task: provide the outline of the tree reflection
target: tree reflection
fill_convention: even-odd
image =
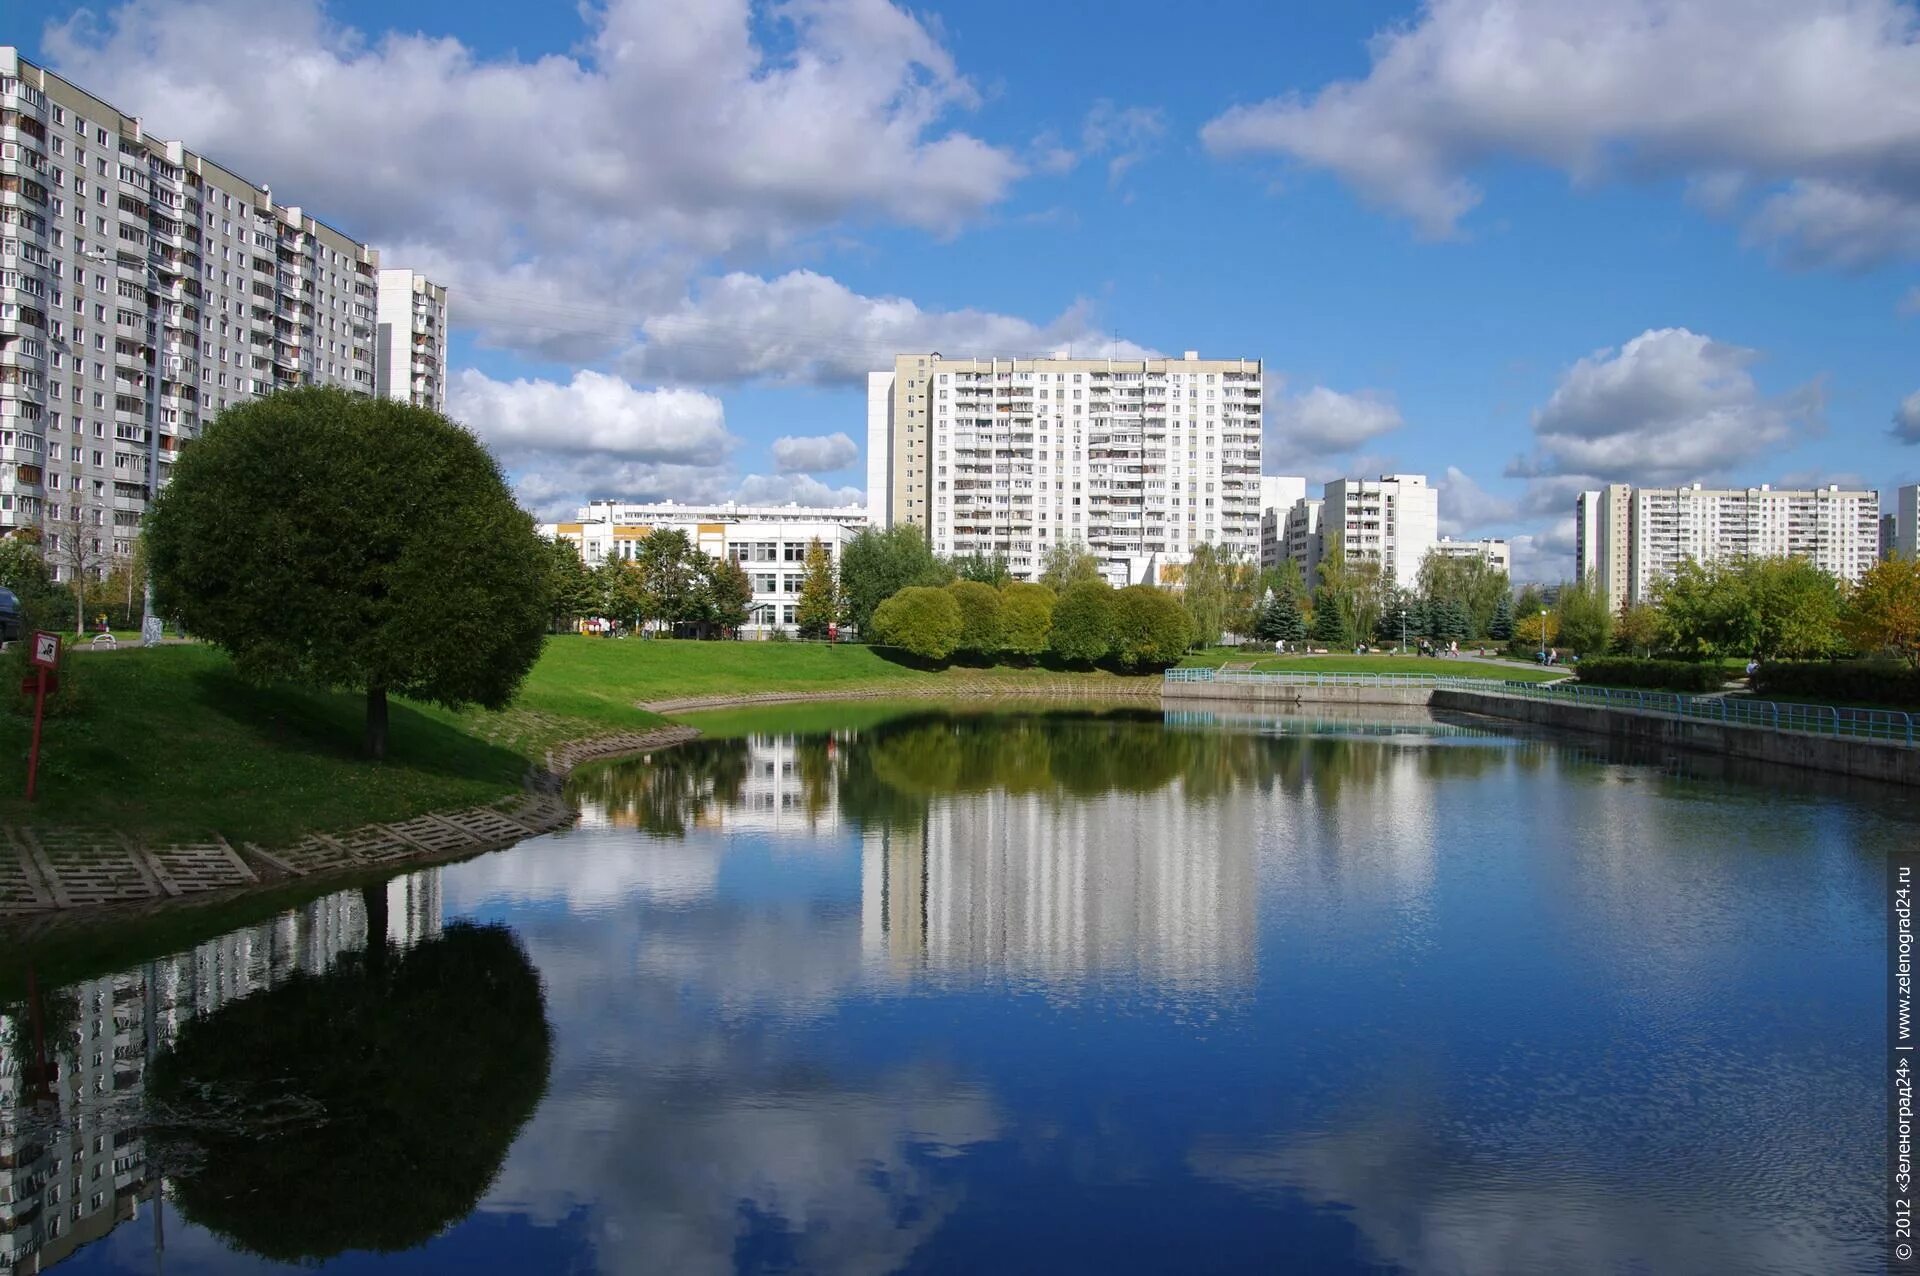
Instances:
[[[351,953],[325,975],[300,975],[187,1023],[149,1075],[150,1145],[183,1215],[241,1248],[277,1262],[317,1262],[351,1249],[396,1251],[418,1246],[470,1212],[492,1182],[511,1143],[545,1093],[552,1046],[541,983],[514,935],[503,927],[457,924],[411,949],[364,960]]]
[[[574,800],[599,806],[611,821],[632,826],[656,836],[683,837],[690,828],[710,818],[714,812],[735,802],[747,777],[751,761],[746,739],[718,739],[693,742],[644,757],[615,762],[578,772],[568,787]]]

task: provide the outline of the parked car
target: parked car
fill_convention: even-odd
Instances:
[[[17,597],[9,590],[0,587],[0,642],[18,641],[21,637],[23,623],[22,610]]]

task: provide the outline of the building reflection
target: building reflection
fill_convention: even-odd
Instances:
[[[0,1005],[0,1271],[12,1276],[44,1271],[138,1215],[161,1177],[149,1164],[143,1131],[147,1071],[187,1022],[300,973],[324,974],[346,953],[366,950],[369,937],[369,893],[358,890],[334,894],[170,956]],[[432,868],[388,881],[381,889],[386,939],[394,947],[406,948],[442,933],[440,868]]]

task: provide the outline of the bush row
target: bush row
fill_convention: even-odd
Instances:
[[[1685,693],[1705,693],[1719,690],[1728,677],[1728,671],[1716,663],[1610,657],[1588,657],[1576,666],[1579,682],[1617,687],[1653,689]]]
[[[1825,701],[1858,703],[1898,708],[1920,707],[1920,671],[1889,661],[1852,661],[1844,662],[1764,662],[1753,678],[1755,692],[1761,695]]]
[[[1184,607],[1169,592],[1141,584],[1116,590],[1101,581],[1077,582],[1059,595],[1042,585],[1014,581],[997,589],[977,581],[957,581],[945,587],[913,586],[902,589],[880,603],[873,613],[869,636],[877,643],[896,647],[935,663],[959,655],[985,660],[1008,658],[1029,661],[1046,654],[1066,664],[1085,666],[1103,663],[1132,672],[1160,669],[1178,662],[1192,642],[1193,625]]]

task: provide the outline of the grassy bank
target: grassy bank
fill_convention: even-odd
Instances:
[[[152,839],[223,834],[233,839],[283,843],[315,829],[335,830],[494,799],[516,789],[528,763],[562,740],[659,724],[660,718],[634,707],[642,702],[736,693],[865,691],[893,687],[918,691],[955,679],[1004,681],[1010,692],[1063,675],[1027,670],[927,670],[901,665],[866,647],[801,644],[612,640],[566,636],[551,639],[514,704],[502,712],[453,712],[400,700],[393,704],[391,755],[386,764],[369,765],[359,755],[363,703],[357,695],[245,684],[219,652],[195,644],[75,655],[64,673],[76,695],[72,711],[47,722],[39,801],[29,808],[22,797],[29,722],[17,713],[0,713],[0,756],[12,760],[0,776],[0,822],[102,824]],[[1091,682],[1114,681],[1114,674],[1068,675]]]

